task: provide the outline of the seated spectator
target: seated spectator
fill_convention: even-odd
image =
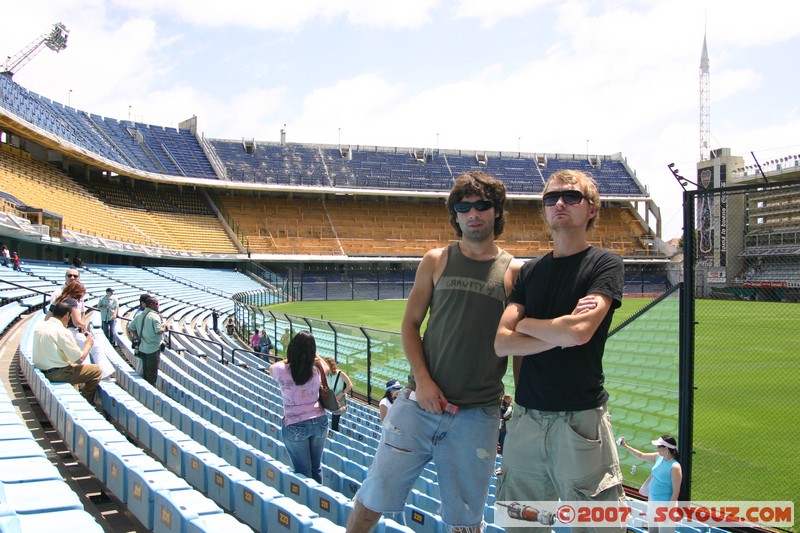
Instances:
[[[51,307],[51,316],[35,327],[33,335],[33,364],[52,382],[67,382],[74,385],[83,384],[81,393],[87,401],[93,404],[96,391],[103,371],[98,365],[90,364],[83,364],[93,345],[93,336],[88,334],[82,351],[78,346],[73,336],[67,327],[73,305],[66,301],[62,301]]]
[[[269,354],[272,348],[272,343],[265,329],[262,329],[258,341],[258,351],[262,354]]]
[[[50,295],[50,305],[54,304],[60,297],[63,290],[70,281],[76,281],[80,282],[80,270],[73,268],[71,268],[66,271],[64,284],[56,288]],[[85,307],[82,297],[79,302],[78,308],[81,313],[85,313]]]

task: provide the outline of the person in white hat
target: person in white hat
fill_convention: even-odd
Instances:
[[[675,438],[669,435],[663,435],[657,439],[651,441],[652,445],[656,447],[657,452],[643,452],[628,445],[624,438],[619,438],[620,446],[626,449],[639,459],[655,463],[651,471],[648,492],[648,520],[653,522],[653,507],[658,504],[662,505],[666,502],[677,502],[682,480],[682,471],[680,463],[678,462],[679,452]],[[671,531],[675,528],[667,524],[651,524],[650,531],[656,530],[660,532]]]
[[[381,399],[379,404],[380,416],[381,421],[383,421],[388,413],[389,410],[393,404],[399,392],[404,387],[395,379],[387,381],[384,397]]]

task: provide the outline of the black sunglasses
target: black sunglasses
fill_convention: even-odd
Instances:
[[[69,278],[80,278],[80,276],[79,274],[75,275],[69,274],[66,276]]]
[[[545,206],[555,206],[560,198],[563,199],[564,203],[568,205],[577,205],[581,203],[585,197],[580,191],[572,190],[563,190],[561,191],[552,191],[544,194],[542,199]]]
[[[490,209],[494,206],[493,202],[488,200],[481,200],[474,202],[469,202],[463,201],[455,203],[453,207],[456,212],[462,213],[466,213],[470,212],[473,207],[480,212],[486,211]]]

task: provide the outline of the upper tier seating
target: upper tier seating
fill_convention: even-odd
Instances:
[[[139,170],[168,175],[213,178],[217,176],[204,150],[205,145],[221,162],[228,180],[297,186],[321,186],[429,190],[448,191],[456,175],[474,168],[484,170],[506,182],[509,192],[537,194],[550,174],[564,168],[585,170],[597,177],[602,195],[626,195],[643,196],[647,194],[619,159],[607,156],[573,156],[540,157],[510,153],[484,153],[462,150],[413,150],[405,148],[353,147],[342,148],[322,145],[274,143],[215,139],[200,141],[189,131],[109,118],[74,109],[43,97],[18,85],[7,76],[0,78],[0,106],[20,118],[58,137],[110,160]]]
[[[0,76],[0,106],[26,121],[65,140],[115,162],[145,171],[182,176],[217,179],[216,175],[199,142],[189,131],[105,118],[69,107],[41,96],[18,85],[7,76]]]
[[[339,148],[318,145],[261,143],[214,139],[208,141],[226,166],[228,178],[237,181],[282,185],[429,190],[446,191],[450,189],[455,178],[462,173],[471,170],[482,170],[504,181],[510,193],[539,194],[551,174],[559,170],[570,169],[584,170],[597,178],[602,195],[620,195],[643,196],[647,194],[629,173],[621,161],[608,157],[597,157],[594,166],[586,157],[550,158],[541,168],[537,158],[515,154],[481,155],[481,163],[475,153],[438,151],[416,155],[409,149],[375,147],[350,149],[346,158]]]

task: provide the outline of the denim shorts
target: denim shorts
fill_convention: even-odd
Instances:
[[[436,468],[442,506],[440,514],[444,522],[450,526],[475,527],[482,524],[485,504],[495,464],[500,414],[497,406],[460,409],[457,414],[431,414],[418,407],[417,403],[406,398],[405,391],[401,391],[384,421],[381,439],[373,462],[356,498],[368,509],[383,513],[403,513],[408,494],[428,462],[433,460]]]

